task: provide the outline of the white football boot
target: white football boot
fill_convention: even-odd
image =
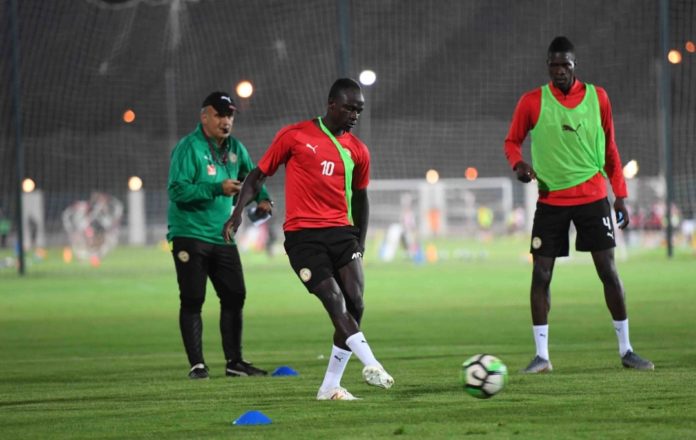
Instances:
[[[317,394],[317,400],[362,400],[354,396],[348,391],[342,387],[337,387],[327,390],[319,390]]]
[[[394,383],[394,379],[384,369],[384,368],[378,365],[368,365],[370,366],[365,366],[362,372],[363,379],[370,385],[388,389],[392,387]]]

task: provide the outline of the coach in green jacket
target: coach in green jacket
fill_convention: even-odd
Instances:
[[[189,377],[193,379],[208,379],[208,368],[203,358],[201,309],[205,299],[206,282],[209,277],[220,300],[220,326],[227,376],[267,375],[266,371],[257,368],[243,359],[241,345],[244,301],[246,293],[240,256],[235,243],[226,243],[219,231],[233,210],[233,197],[240,191],[242,179],[255,167],[244,145],[231,135],[236,105],[228,93],[213,92],[202,103],[199,126],[191,133],[181,139],[172,152],[168,182],[168,239],[174,258],[180,295],[179,323],[184,345],[190,366]],[[270,214],[273,205],[264,187],[256,199],[258,214]]]

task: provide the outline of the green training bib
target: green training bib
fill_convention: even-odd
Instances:
[[[542,87],[541,105],[539,118],[531,133],[532,164],[536,173],[540,189],[553,191],[570,188],[586,181],[599,172],[604,174],[605,156],[605,135],[603,130],[597,94],[593,85],[586,83],[586,93],[582,102],[574,108],[567,108],[558,102],[547,85]]]

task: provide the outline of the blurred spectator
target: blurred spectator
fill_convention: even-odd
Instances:
[[[6,216],[1,206],[0,209],[0,248],[7,248],[7,238],[9,234],[11,227],[11,221]]]

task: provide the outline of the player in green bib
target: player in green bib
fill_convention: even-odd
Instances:
[[[540,190],[550,191],[566,189],[581,184],[599,173],[606,177],[604,169],[605,161],[605,137],[601,123],[598,99],[595,87],[586,83],[585,97],[575,108],[569,109],[558,102],[547,85],[541,86],[541,110],[537,123],[531,131],[533,167],[536,173]],[[566,132],[573,134],[566,136]],[[559,127],[561,132],[559,137]]]
[[[590,252],[604,290],[605,300],[611,314],[618,341],[621,362],[624,367],[645,370],[655,369],[653,363],[637,355],[631,346],[623,285],[617,272],[614,259],[615,233],[605,180],[610,180],[615,198],[614,208],[619,229],[624,229],[629,223],[629,216],[624,202],[627,192],[618,151],[615,141],[611,107],[606,91],[600,87],[580,82],[575,76],[576,59],[573,44],[565,37],[556,37],[549,46],[547,62],[550,83],[524,94],[517,105],[505,143],[505,156],[521,182],[538,181],[539,195],[534,219],[530,252],[533,256],[533,269],[530,299],[536,355],[524,371],[529,374],[552,371],[548,348],[550,297],[550,286],[556,258],[569,255],[569,230],[571,221],[577,230],[576,250]],[[531,135],[531,165],[523,159],[521,148],[527,134]]]

